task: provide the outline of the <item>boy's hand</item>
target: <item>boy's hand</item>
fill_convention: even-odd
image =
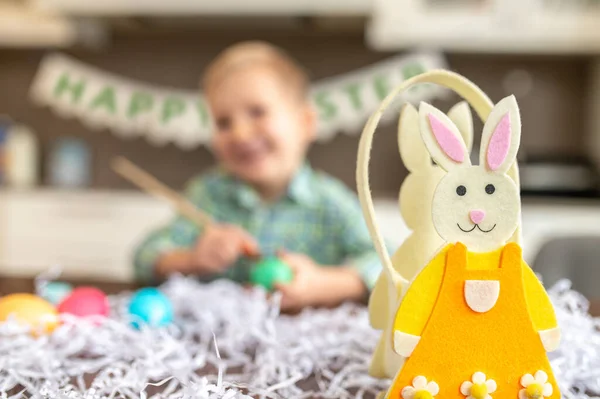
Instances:
[[[198,241],[192,252],[192,264],[195,270],[204,273],[217,273],[225,271],[228,268],[242,255],[249,255],[251,256],[259,254],[258,245],[253,237],[243,229],[237,226],[225,224],[216,224],[208,226]]]
[[[286,263],[292,270],[294,274],[293,280],[288,283],[276,283],[275,288],[282,293],[281,305],[281,309],[285,311],[296,311],[301,309],[306,306],[316,305],[317,299],[313,289],[316,281],[318,281],[324,271],[309,257],[302,254],[280,252],[278,255],[282,261]]]
[[[280,252],[279,257],[291,267],[294,273],[294,279],[289,283],[275,283],[275,288],[282,293],[281,307],[283,311],[295,312],[305,307],[336,306],[345,301],[358,300],[362,299],[366,293],[366,289],[359,275],[355,270],[345,267],[327,267],[319,265],[309,257],[303,254]]]

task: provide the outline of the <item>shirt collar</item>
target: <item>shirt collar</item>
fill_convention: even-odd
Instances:
[[[313,204],[315,200],[315,193],[312,191],[313,171],[309,164],[306,163],[301,166],[292,180],[289,186],[286,194],[289,199],[297,203],[307,205]]]
[[[314,203],[315,199],[314,193],[311,190],[311,183],[313,175],[313,171],[309,164],[305,163],[300,167],[290,183],[284,197],[278,201],[290,201],[297,204],[308,205]],[[227,187],[226,192],[241,206],[245,208],[250,209],[257,207],[261,204],[261,200],[256,190],[246,183],[224,172],[223,171]]]

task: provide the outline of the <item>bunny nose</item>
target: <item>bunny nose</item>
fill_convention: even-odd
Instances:
[[[485,216],[485,212],[482,210],[471,210],[469,214],[470,218],[473,223],[478,224],[483,220]]]

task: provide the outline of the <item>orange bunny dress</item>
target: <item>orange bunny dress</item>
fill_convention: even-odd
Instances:
[[[541,283],[522,259],[520,246],[512,243],[490,253],[470,253],[462,243],[448,245],[424,268],[410,287],[397,312],[394,327],[395,334],[408,334],[419,340],[386,394],[386,398],[391,399],[538,399],[557,399],[561,396],[549,363],[540,334],[544,330],[558,334],[557,323],[552,305]]]

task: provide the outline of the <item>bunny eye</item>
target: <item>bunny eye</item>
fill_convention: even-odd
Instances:
[[[456,188],[456,193],[460,196],[464,196],[466,194],[467,190],[465,186],[461,185]]]
[[[491,195],[492,194],[495,192],[495,186],[492,184],[487,184],[485,188],[486,193]]]

